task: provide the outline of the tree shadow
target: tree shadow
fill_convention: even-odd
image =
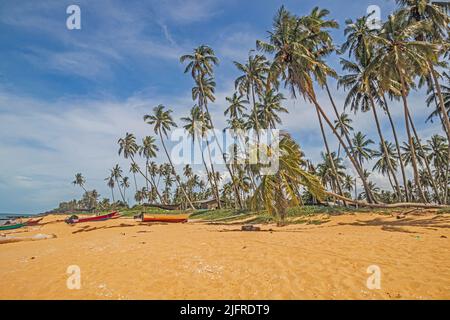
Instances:
[[[91,225],[84,226],[77,230],[72,232],[72,234],[74,234],[84,232],[89,232],[97,230],[105,229],[120,228],[134,227],[137,225],[135,224],[126,224],[122,223],[119,225],[110,226],[94,227],[89,226]],[[139,225],[141,225],[140,223]]]
[[[371,220],[358,220],[355,222],[347,223],[341,222],[337,225],[362,226],[380,226],[385,231],[397,231],[410,232],[401,228],[404,227],[420,227],[424,228],[437,230],[440,228],[450,228],[450,220],[448,217],[440,216],[436,216],[425,219],[421,219],[405,218],[392,221],[387,221],[380,218],[375,218]]]

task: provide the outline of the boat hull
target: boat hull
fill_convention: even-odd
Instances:
[[[20,224],[15,224],[1,225],[0,227],[0,231],[4,230],[8,230],[17,229],[22,227],[26,225],[23,223],[18,223]]]
[[[188,215],[145,215],[141,216],[141,222],[158,222],[177,223],[183,223],[188,221]]]
[[[117,218],[121,215],[116,211],[105,215],[91,217],[83,218],[79,218],[76,216],[68,217],[70,218],[66,219],[66,223],[71,224],[87,222],[90,222],[103,221],[111,219]]]

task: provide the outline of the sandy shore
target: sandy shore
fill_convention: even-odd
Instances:
[[[69,226],[62,222],[56,222],[63,216],[49,216],[44,219],[44,225],[9,231],[0,231],[0,235],[27,237],[39,234],[55,234],[57,238],[46,240],[0,244],[0,299],[450,299],[450,214],[409,216],[399,220],[391,216],[367,214],[332,216],[328,222],[318,225],[297,224],[281,228],[270,225],[261,225],[263,232],[239,232],[240,225],[209,225],[204,223],[170,224],[142,224],[123,218],[114,220]],[[75,264],[81,269],[81,290],[67,289],[67,267]],[[377,265],[381,272],[381,289],[368,289],[366,284],[368,276],[367,267]]]

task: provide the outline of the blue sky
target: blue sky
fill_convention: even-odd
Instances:
[[[81,195],[81,191],[70,184],[76,172],[82,172],[87,179],[87,187],[96,189],[106,198],[110,194],[103,180],[116,162],[128,169],[126,162],[117,156],[117,139],[128,131],[136,134],[139,140],[150,133],[151,128],[142,121],[142,115],[150,113],[153,106],[162,103],[173,108],[176,120],[186,114],[193,103],[190,96],[191,80],[178,60],[180,55],[187,53],[200,44],[209,44],[216,52],[221,64],[216,68],[217,101],[211,108],[218,126],[224,123],[222,115],[225,105],[225,97],[232,94],[234,80],[238,74],[232,62],[244,60],[257,39],[264,39],[277,9],[283,4],[290,10],[299,15],[308,13],[315,5],[331,10],[330,17],[340,22],[341,28],[332,32],[337,44],[343,43],[343,27],[345,19],[364,15],[369,4],[380,5],[383,18],[395,8],[394,0],[350,1],[346,0],[246,1],[229,0],[121,1],[21,1],[3,0],[0,7],[0,212],[38,212],[56,207],[59,201],[72,199]],[[313,109],[302,100],[288,99],[286,105],[290,111],[282,127],[293,133],[308,157],[314,160],[319,159],[322,145]],[[424,104],[424,92],[415,92],[410,98],[418,126],[425,138],[440,130],[437,124],[425,125],[424,120],[429,112]],[[67,30],[66,25],[66,7],[75,3],[81,7],[82,30]],[[355,119],[355,128],[375,135],[370,116],[364,115]],[[341,108],[345,93],[333,90],[333,94]],[[401,122],[401,109],[394,106],[393,115]],[[328,61],[333,67],[339,68],[338,58],[333,57]],[[327,110],[329,105],[322,92],[318,94]],[[382,185],[386,182],[378,176],[377,184]],[[384,128],[388,128],[384,118]]]

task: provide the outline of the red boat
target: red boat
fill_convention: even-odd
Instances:
[[[26,226],[34,226],[38,225],[38,224],[42,219],[43,221],[43,217],[40,218],[32,220],[34,219],[31,219],[26,222],[25,223]]]
[[[79,218],[78,216],[74,215],[66,219],[65,222],[69,224],[72,224],[84,222],[88,222],[103,221],[120,217],[120,214],[116,211],[110,213],[109,214],[96,216],[83,218]]]

